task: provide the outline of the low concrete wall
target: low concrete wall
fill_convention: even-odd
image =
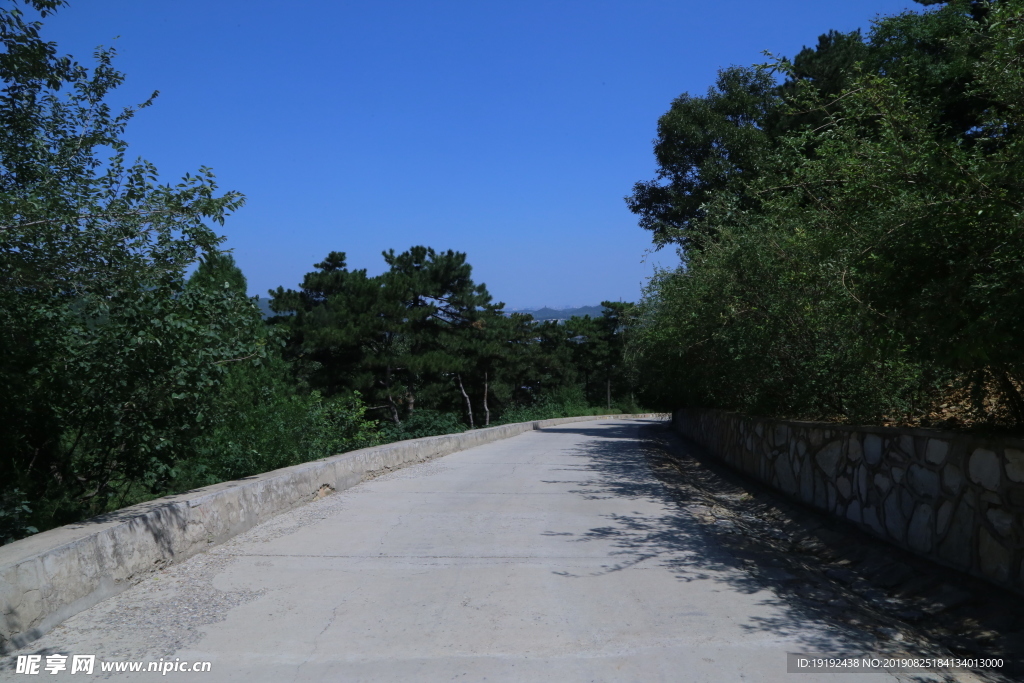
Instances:
[[[576,417],[503,425],[458,434],[417,439],[364,449],[144,503],[83,522],[43,532],[0,548],[0,653],[16,649],[43,635],[64,620],[129,587],[151,571],[182,560],[229,539],[278,514],[314,500],[330,490],[341,490],[354,486],[378,471],[394,469],[534,430],[572,422],[668,416],[648,414]]]
[[[922,555],[1024,595],[1024,439],[986,438],[928,429],[868,427],[759,419],[719,411],[683,409],[674,413],[674,429],[700,444],[732,466],[801,501],[851,521],[878,537]]]

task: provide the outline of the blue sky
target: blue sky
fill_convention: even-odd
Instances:
[[[657,119],[681,92],[704,93],[722,66],[765,62],[762,51],[791,56],[830,29],[867,28],[874,17],[921,7],[910,0],[724,0],[536,1],[348,1],[180,0],[75,0],[45,22],[44,35],[83,62],[101,43],[118,49],[117,65],[128,77],[114,102],[141,102],[153,89],[162,91],[154,106],[139,113],[126,132],[132,153],[156,163],[165,182],[205,165],[214,169],[221,187],[246,193],[247,205],[222,228],[254,295],[278,285],[296,287],[303,274],[331,250],[346,251],[351,267],[382,271],[381,250],[422,245],[467,252],[477,282],[486,282],[493,296],[513,308],[593,304],[603,300],[636,300],[655,265],[674,266],[673,252],[649,253],[650,241],[622,200],[636,181],[654,177],[652,143]]]

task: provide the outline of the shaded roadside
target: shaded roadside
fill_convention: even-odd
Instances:
[[[701,524],[702,532],[742,564],[751,580],[769,588],[796,610],[826,623],[874,634],[876,651],[1004,659],[1006,665],[1001,673],[974,671],[985,681],[1024,680],[1024,598],[923,559],[867,535],[845,521],[833,519],[793,501],[725,467],[711,455],[662,426],[642,427],[641,436],[654,447],[645,450],[650,470],[671,491],[680,507]],[[786,623],[763,623],[758,628],[785,629]]]

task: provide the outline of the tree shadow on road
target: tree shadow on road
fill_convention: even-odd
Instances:
[[[664,422],[652,420],[645,424],[607,423],[601,428],[562,426],[545,431],[593,436],[572,454],[579,459],[571,468],[591,474],[571,492],[589,499],[642,499],[659,503],[659,513],[607,514],[605,524],[565,540],[579,544],[597,540],[613,547],[609,565],[591,574],[558,573],[567,578],[582,579],[652,563],[668,569],[679,582],[714,581],[735,592],[770,595],[759,603],[772,606],[772,617],[749,617],[743,627],[752,636],[762,633],[793,639],[795,651],[831,655],[899,654],[906,656],[948,656],[952,650],[914,627],[915,614],[899,601],[853,572],[866,561],[888,566],[903,558],[901,552],[840,524],[830,525],[816,514],[787,504],[760,484],[732,471],[698,448],[670,432]],[[945,680],[936,674],[901,673],[901,680]],[[1011,680],[986,671],[981,677],[993,681]],[[865,546],[875,555],[865,559]]]

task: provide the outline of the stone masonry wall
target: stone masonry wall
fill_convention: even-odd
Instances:
[[[684,409],[676,412],[673,421],[675,430],[697,442],[732,466],[807,504],[849,520],[878,537],[1024,595],[1024,439],[992,439],[926,429],[842,426],[833,424],[759,419],[721,411]]]

